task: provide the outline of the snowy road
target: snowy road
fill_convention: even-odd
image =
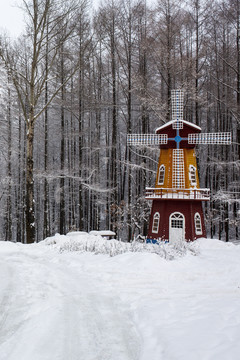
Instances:
[[[118,298],[111,293],[106,285],[102,286],[101,282],[82,270],[82,266],[72,258],[62,256],[58,259],[49,252],[36,250],[34,246],[25,250],[20,244],[19,251],[8,251],[0,253],[1,271],[1,283],[0,287],[1,299],[0,338],[0,360],[7,360],[51,360],[96,360],[131,360],[139,358],[139,337],[128,314],[121,305]],[[6,244],[9,249],[16,245]]]
[[[198,242],[199,250],[197,257],[190,254],[168,261],[153,253],[125,253],[112,257],[82,251],[78,252],[59,252],[58,241],[69,242],[69,238],[55,236],[56,248],[45,243],[26,245],[0,242],[0,360],[166,360],[239,360],[240,348],[239,336],[240,330],[240,246],[225,244],[216,240],[202,240]],[[105,250],[107,245],[103,242],[100,246]]]

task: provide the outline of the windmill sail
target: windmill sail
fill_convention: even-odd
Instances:
[[[178,89],[177,90],[173,90],[171,91],[171,95],[172,115],[172,120],[174,121],[173,126],[174,129],[182,129],[183,127],[183,122],[182,124],[183,116],[183,110],[184,94],[182,90]],[[176,121],[173,120],[178,120]]]
[[[127,141],[128,145],[156,145],[167,144],[168,142],[168,138],[167,134],[163,134],[159,135],[155,134],[128,134],[127,137]]]
[[[229,132],[223,132],[221,133],[207,133],[189,134],[188,137],[188,143],[191,144],[223,144],[227,145],[231,144],[231,133]]]

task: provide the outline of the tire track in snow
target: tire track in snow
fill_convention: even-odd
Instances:
[[[1,277],[0,279],[1,283],[1,287],[2,297],[0,303],[0,341],[1,343],[1,339],[3,332],[4,334],[4,326],[6,322],[9,313],[10,305],[11,300],[10,295],[12,292],[11,272],[9,268],[6,263],[5,270],[5,272],[1,273]],[[8,280],[6,284],[6,279],[8,279]],[[5,280],[5,285],[4,283]]]
[[[9,345],[17,332],[22,326],[26,318],[22,314],[24,313],[25,307],[24,301],[21,295],[21,289],[20,272],[18,268],[18,264],[22,264],[22,261],[19,261],[19,251],[15,252],[7,252],[7,254],[2,254],[0,259],[1,263],[1,270],[4,269],[5,271],[1,273],[0,294],[1,298],[0,309],[0,356],[1,360],[9,359],[8,353],[8,349]],[[12,347],[15,345],[14,344],[9,346]]]
[[[66,322],[65,333],[65,342],[63,351],[66,358],[73,360],[77,359],[96,360],[135,360],[139,358],[139,340],[138,335],[133,324],[124,310],[116,298],[110,294],[105,292],[100,285],[80,274],[75,274],[75,278],[71,277],[73,282],[69,285],[69,277],[63,280],[63,288],[67,290],[64,302]],[[76,288],[75,293],[71,298],[69,307],[69,300],[66,300],[69,288]],[[77,347],[78,353],[73,352]]]
[[[60,255],[49,256],[46,251],[38,252],[24,250],[16,256],[14,255],[10,270],[16,289],[10,288],[6,291],[7,296],[3,301],[6,314],[11,313],[10,317],[5,316],[4,330],[11,329],[11,333],[7,332],[10,336],[4,339],[0,347],[0,353],[5,355],[0,360],[19,360],[19,353],[24,360],[109,360],[139,360],[140,340],[133,323],[116,295],[111,294],[111,289],[107,283],[100,283],[90,275],[81,270],[81,265],[75,261],[73,268],[70,262]],[[16,298],[16,292],[22,295]],[[25,345],[27,340],[29,346]]]

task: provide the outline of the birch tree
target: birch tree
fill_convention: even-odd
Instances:
[[[1,39],[0,50],[0,56],[4,63],[9,73],[17,92],[23,114],[26,124],[26,200],[25,208],[26,226],[26,243],[32,243],[35,239],[35,232],[36,222],[34,211],[34,162],[33,158],[34,152],[34,131],[36,122],[59,92],[63,84],[56,86],[53,79],[52,91],[49,90],[49,96],[48,101],[44,103],[43,99],[45,92],[45,87],[49,72],[53,68],[57,54],[61,51],[62,45],[72,34],[74,29],[74,23],[78,8],[77,2],[73,0],[66,1],[46,0],[33,0],[27,1],[23,0],[22,3],[26,18],[26,28],[24,36],[13,44],[9,43],[6,39]],[[49,61],[46,67],[43,65],[43,61],[46,56],[46,47],[47,39],[49,45],[47,50],[49,55]],[[72,74],[64,81],[67,82]],[[76,70],[72,68],[72,73]]]

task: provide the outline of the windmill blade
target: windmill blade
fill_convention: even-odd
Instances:
[[[183,124],[181,120],[183,120],[183,109],[184,97],[184,93],[182,90],[178,89],[177,90],[173,90],[171,91],[171,95],[172,115],[172,119],[174,122],[172,126],[175,129],[181,129],[183,128]]]
[[[223,144],[227,145],[231,144],[231,133],[229,132],[223,132],[221,133],[207,133],[189,134],[188,137],[188,143],[191,144]]]
[[[156,145],[167,144],[168,142],[168,138],[167,134],[128,134],[127,137],[127,144],[130,145]]]

